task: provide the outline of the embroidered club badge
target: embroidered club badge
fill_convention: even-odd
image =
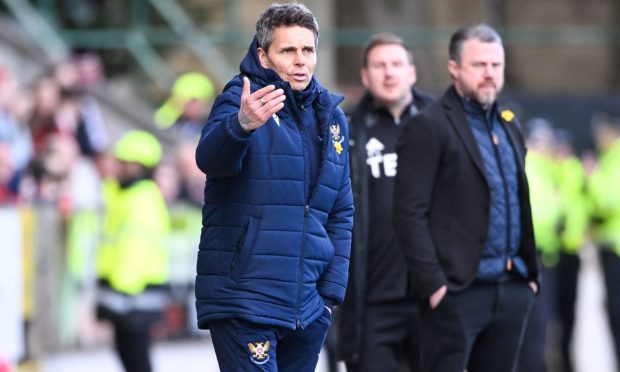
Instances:
[[[248,347],[251,354],[250,358],[253,363],[261,365],[266,363],[269,361],[269,357],[268,352],[270,348],[270,341],[263,342],[248,343]]]
[[[332,142],[336,152],[339,156],[341,154],[343,150],[342,143],[344,140],[343,136],[340,135],[340,128],[339,124],[331,124],[330,127],[330,131],[332,139]]]

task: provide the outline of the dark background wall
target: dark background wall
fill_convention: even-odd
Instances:
[[[556,126],[566,128],[573,132],[576,145],[581,149],[591,147],[590,122],[593,114],[602,111],[620,115],[620,46],[620,0],[544,0],[443,0],[425,1],[389,0],[382,2],[363,0],[340,0],[335,3],[337,25],[344,34],[337,49],[337,82],[352,98],[352,104],[359,93],[359,70],[362,50],[360,40],[367,37],[374,31],[389,30],[401,35],[414,50],[420,87],[440,95],[450,82],[446,67],[449,37],[456,28],[470,22],[485,21],[497,28],[504,40],[506,52],[506,85],[503,101],[513,107],[523,121],[535,116],[541,116],[553,121]]]

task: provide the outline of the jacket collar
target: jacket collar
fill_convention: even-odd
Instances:
[[[486,174],[479,147],[470,126],[467,121],[466,115],[458,94],[454,86],[451,86],[444,95],[442,99],[442,103],[446,111],[448,117],[458,136],[465,146],[469,155],[480,172],[482,176],[486,179]]]
[[[280,77],[274,70],[262,67],[258,55],[258,45],[257,38],[255,35],[249,47],[247,52],[240,65],[240,72],[244,75],[248,76],[251,80],[263,86],[276,83],[281,81]]]
[[[469,155],[482,175],[486,180],[486,174],[478,144],[468,123],[461,99],[453,85],[443,94],[442,102],[451,123],[466,148]],[[515,146],[520,142],[519,138],[520,134],[516,124],[508,120],[501,114],[502,109],[495,107],[493,115],[499,115],[499,120],[506,131],[509,139],[515,152],[517,161],[519,165],[519,170],[523,169],[523,149],[519,146]]]
[[[355,107],[352,116],[353,120],[358,123],[364,122],[366,127],[371,127],[377,122],[377,111],[384,110],[386,115],[392,116],[388,110],[382,107],[375,107],[374,100],[372,95],[367,89],[364,94]],[[418,91],[413,86],[411,89],[413,101],[408,105],[406,110],[409,110],[411,117],[412,104],[415,104],[418,110],[421,110],[423,104]],[[404,112],[400,117],[407,116]]]

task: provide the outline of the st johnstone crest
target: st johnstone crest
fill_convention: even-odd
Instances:
[[[338,155],[340,155],[341,154],[343,150],[342,143],[344,141],[344,137],[340,135],[340,125],[336,123],[329,126],[333,145]]]
[[[250,358],[253,363],[261,365],[266,363],[269,361],[269,357],[268,352],[270,348],[270,341],[265,341],[267,342],[262,342],[248,343],[248,347],[251,354]]]

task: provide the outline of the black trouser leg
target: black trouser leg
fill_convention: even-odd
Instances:
[[[601,262],[606,290],[607,309],[610,327],[614,342],[616,357],[616,362],[620,361],[620,258],[613,250],[601,249],[600,254]]]
[[[369,372],[379,371],[384,372],[393,372],[404,371],[419,372],[419,311],[417,301],[412,299],[399,300],[377,303],[371,303],[366,305],[364,320],[364,329],[358,363],[354,365],[347,364],[348,371]]]
[[[521,352],[519,356],[517,370],[519,372],[547,372],[546,353],[548,344],[547,339],[548,328],[552,317],[556,294],[557,272],[555,268],[541,268],[542,280],[539,294],[535,297],[533,305],[529,315],[525,331]]]
[[[149,352],[150,348],[150,336],[148,327],[132,327],[115,324],[115,347],[126,372],[152,372]]]
[[[515,280],[502,283],[474,284],[460,292],[449,292],[435,309],[431,309],[427,304],[421,306],[421,341],[422,351],[421,355],[422,372],[451,372],[467,370],[471,372],[509,372],[514,370],[521,344],[525,323],[534,297],[533,292],[525,281]]]
[[[557,269],[557,314],[560,326],[560,351],[564,372],[573,372],[573,364],[571,356],[571,343],[575,320],[575,312],[577,293],[578,276],[580,267],[580,257],[576,254],[561,254]]]

